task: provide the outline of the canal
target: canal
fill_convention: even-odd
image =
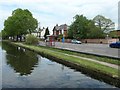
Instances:
[[[53,61],[48,59],[48,58],[43,57],[40,55],[34,52],[24,49],[25,48],[16,47],[12,45],[6,43],[2,43],[2,46],[0,46],[0,52],[2,52],[2,54],[0,54],[2,58],[1,60],[2,64],[2,65],[0,64],[2,67],[2,88],[113,88],[115,87],[106,83],[92,78],[87,75],[86,75],[81,72],[74,70],[76,69],[71,69],[71,68]]]

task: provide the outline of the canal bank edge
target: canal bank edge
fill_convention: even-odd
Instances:
[[[20,43],[11,42],[7,41],[3,41],[6,42],[13,44],[13,45],[22,47],[32,51],[36,52],[41,55],[50,59],[52,59],[52,60],[65,65],[75,69],[82,72],[82,73],[87,74],[93,78],[98,79],[107,83],[111,84],[115,86],[120,87],[119,80],[120,82],[120,77],[116,77],[111,74],[106,73],[99,70],[93,69],[94,68],[89,68],[85,66],[82,66],[76,63],[62,59],[61,59],[57,57],[44,52],[36,50],[33,48],[26,47],[24,44]]]

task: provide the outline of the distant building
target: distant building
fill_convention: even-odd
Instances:
[[[40,31],[36,30],[37,31],[32,32],[32,36],[33,34],[34,36],[39,38],[44,39],[45,29],[47,28],[42,28],[44,29],[40,29]]]
[[[68,27],[66,24],[63,24],[59,26],[58,25],[57,23],[55,27],[54,25],[53,31],[53,35],[57,36],[56,37],[62,34],[64,37],[67,37]]]
[[[120,30],[114,30],[109,33],[113,36],[111,37],[114,37],[119,38],[120,40]]]
[[[44,39],[45,29],[47,28],[43,28],[41,32],[41,39]]]
[[[120,30],[116,30],[116,33],[119,38],[120,36]]]
[[[118,3],[118,30],[120,30],[120,0]]]

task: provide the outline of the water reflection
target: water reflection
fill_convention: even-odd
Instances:
[[[2,80],[2,88],[113,88],[115,87],[110,85],[95,79],[93,79],[90,77],[75,70],[58,63],[50,60],[39,55],[35,53],[24,49],[19,47],[15,47],[11,45],[8,45],[8,43],[3,43],[2,49],[3,48],[4,50],[1,51],[3,52],[2,59]],[[15,73],[19,73],[21,75],[19,75]],[[5,50],[5,53],[4,51]],[[24,75],[26,76],[23,76]]]
[[[14,47],[14,46],[3,43],[2,48],[3,49],[5,50],[7,54],[6,53],[6,58],[7,58],[6,62],[10,67],[14,69],[17,74],[18,72],[21,76],[25,75],[27,75],[31,74],[34,69],[38,64],[38,59],[37,54],[32,52],[19,47]]]

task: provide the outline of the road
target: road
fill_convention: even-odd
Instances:
[[[120,49],[114,48],[110,48],[108,44],[83,44],[85,43],[81,44],[75,44],[69,43],[55,42],[55,46],[56,48],[60,48],[70,50],[81,52],[90,53],[94,54],[107,56],[120,58],[120,54],[119,56],[120,52]],[[41,45],[45,44],[42,42],[41,42],[40,41]]]

